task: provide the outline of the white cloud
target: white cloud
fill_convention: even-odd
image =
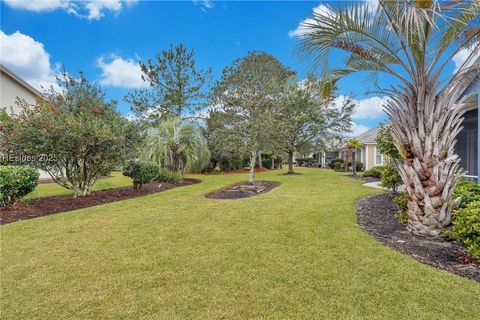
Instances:
[[[192,0],[193,4],[196,5],[200,5],[202,10],[203,11],[207,11],[208,9],[212,9],[214,6],[213,0]]]
[[[124,59],[116,55],[112,55],[106,60],[102,57],[97,60],[97,65],[102,69],[102,73],[100,81],[101,84],[115,87],[132,88],[142,88],[150,86],[147,82],[143,81],[141,77],[142,73],[139,64],[132,59]]]
[[[353,116],[354,119],[374,119],[382,117],[386,115],[383,110],[383,106],[387,101],[388,97],[381,97],[376,96],[372,97],[359,100],[353,98],[352,101],[356,105],[355,112]],[[346,97],[340,94],[334,101],[337,106],[341,106],[343,101]]]
[[[314,25],[318,24],[318,22],[310,17],[300,22],[296,29],[292,30],[288,32],[288,36],[293,38],[294,37],[301,37],[311,31],[310,31],[308,26],[313,24]],[[316,7],[313,8],[313,13],[318,14],[325,15],[329,15],[333,16],[334,14],[333,10],[328,6],[323,4],[321,4]]]
[[[301,37],[307,33],[311,32],[309,26],[314,25],[321,25],[321,23],[309,17],[300,22],[296,29],[292,30],[288,32],[288,36],[292,38]],[[324,4],[320,4],[312,9],[311,17],[315,14],[320,15],[327,15],[333,17],[337,16],[330,6]],[[365,0],[365,6],[368,6],[369,11],[372,12],[376,11],[379,5],[379,0]]]
[[[352,132],[350,135],[353,137],[355,137],[371,129],[371,128],[368,127],[364,125],[358,124],[357,124],[354,122],[352,122]]]
[[[17,31],[9,36],[2,31],[0,31],[0,62],[17,74],[34,87],[38,89],[47,88],[51,86],[57,87],[54,71],[50,62],[50,55],[46,52],[43,44],[35,40],[30,36],[23,34]]]
[[[84,1],[62,0],[5,0],[6,4],[13,8],[39,12],[51,11],[60,9],[64,10],[68,13],[90,20],[98,20],[105,16],[104,11],[110,11],[118,14],[122,9],[124,5],[129,7],[135,4],[138,0],[96,0]]]
[[[480,57],[480,47],[479,45],[475,45],[470,47],[460,50],[452,59],[455,65],[454,73],[456,73],[465,62],[471,54],[475,51],[473,58],[473,62],[474,61]]]

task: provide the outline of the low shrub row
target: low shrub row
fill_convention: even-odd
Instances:
[[[178,172],[169,170],[165,168],[161,168],[158,164],[152,162],[146,161],[140,161],[130,160],[125,166],[123,171],[123,175],[131,178],[133,181],[134,188],[141,188],[143,185],[154,181],[170,183],[177,183],[181,181],[184,177]]]
[[[39,177],[38,171],[30,167],[24,166],[0,166],[0,206],[4,207],[14,205],[23,197],[34,190],[37,186]]]
[[[458,199],[459,203],[458,209],[454,211],[452,218],[452,228],[443,234],[449,238],[468,249],[470,255],[480,261],[480,185],[472,181],[462,180],[455,189],[454,194],[454,198]],[[404,224],[408,222],[408,210],[407,206],[408,200],[408,192],[401,192],[393,199],[399,208],[398,218],[400,222]]]
[[[378,179],[381,179],[384,167],[382,166],[375,166],[368,170],[367,170],[363,173],[363,177],[370,177]]]

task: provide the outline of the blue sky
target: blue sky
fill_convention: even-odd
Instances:
[[[123,1],[117,0],[80,2],[64,0],[6,0],[1,2],[1,62],[35,86],[47,85],[53,81],[53,75],[62,64],[71,72],[82,70],[90,80],[99,82],[106,91],[108,98],[118,100],[120,111],[126,115],[130,112],[128,104],[122,100],[126,92],[142,85],[139,76],[138,61],[150,58],[171,44],[181,43],[195,50],[198,64],[204,68],[213,67],[214,78],[218,78],[223,68],[236,58],[242,57],[252,50],[265,51],[275,56],[286,65],[296,71],[299,79],[304,78],[310,65],[302,64],[297,54],[298,39],[295,34],[299,24],[310,16],[313,10],[321,9],[323,3],[314,1],[297,2],[252,2],[182,1],[171,2],[149,1]],[[354,132],[359,133],[375,126],[386,119],[381,111],[382,97],[366,95],[368,79],[359,75],[345,78],[340,84],[340,94],[353,94],[360,104],[354,119]],[[339,3],[329,2],[333,7]]]

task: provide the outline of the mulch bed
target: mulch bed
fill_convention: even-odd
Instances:
[[[466,249],[452,242],[447,241],[443,239],[429,239],[413,235],[406,230],[406,226],[398,222],[396,215],[398,211],[398,207],[392,202],[392,194],[387,193],[372,196],[358,200],[356,203],[357,211],[357,222],[360,227],[379,241],[421,262],[437,268],[442,269],[461,276],[475,280],[480,282],[480,263],[466,263],[468,255]]]
[[[357,180],[362,180],[364,183],[377,182],[381,180],[376,178],[370,177],[366,177],[364,178],[360,173],[356,175],[358,176],[348,175],[344,175],[347,177]]]
[[[0,225],[11,223],[16,221],[29,219],[42,216],[94,206],[122,200],[151,194],[183,186],[195,184],[202,181],[195,179],[185,179],[178,184],[153,182],[145,185],[139,189],[135,189],[131,186],[122,187],[92,192],[89,196],[73,198],[72,196],[63,196],[39,198],[34,199],[27,204],[14,206],[9,208],[0,208]]]
[[[246,198],[263,194],[270,191],[275,188],[281,184],[279,182],[267,181],[256,181],[255,185],[263,190],[257,193],[251,192],[246,191],[242,192],[240,190],[236,191],[231,191],[242,185],[246,185],[248,182],[238,182],[236,183],[215,191],[207,194],[206,197],[212,199],[237,199]]]

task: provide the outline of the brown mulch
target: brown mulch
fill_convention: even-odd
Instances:
[[[360,180],[364,182],[364,183],[377,182],[381,180],[376,178],[370,177],[366,177],[364,178],[361,174],[357,174],[357,176],[353,176],[353,174],[349,175],[345,175],[345,176],[356,180]]]
[[[396,215],[398,211],[398,207],[392,201],[392,194],[385,193],[361,199],[356,202],[357,212],[357,222],[360,227],[369,234],[382,243],[411,257],[423,263],[455,274],[461,276],[475,280],[480,282],[480,263],[465,263],[467,255],[466,249],[452,242],[439,238],[432,239],[416,236],[407,231],[406,226],[398,222]]]
[[[185,179],[178,184],[154,182],[145,185],[139,189],[135,189],[131,186],[122,187],[92,192],[89,196],[73,198],[72,196],[63,196],[39,198],[34,199],[27,204],[19,205],[8,208],[0,208],[0,225],[11,223],[17,221],[63,212],[104,204],[137,197],[151,194],[183,186],[195,184],[202,181],[195,179]]]
[[[286,172],[288,173],[282,173],[281,175],[289,176],[296,175],[302,175],[303,173],[296,172],[290,173]]]
[[[270,191],[275,188],[281,184],[279,182],[267,181],[256,181],[254,186],[265,188],[260,192],[256,193],[247,191],[242,192],[242,191],[233,192],[229,191],[239,186],[249,184],[246,182],[238,182],[218,190],[212,192],[205,195],[207,198],[214,199],[237,199],[246,198],[263,194]]]

